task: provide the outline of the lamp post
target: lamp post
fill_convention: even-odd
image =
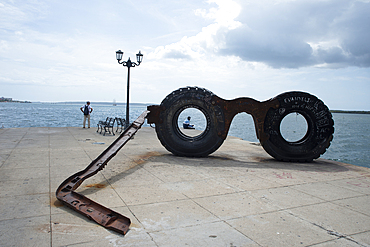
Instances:
[[[137,63],[131,61],[129,56],[128,61],[121,61],[123,56],[123,52],[121,50],[117,50],[119,51],[116,51],[116,58],[119,64],[123,64],[122,65],[127,67],[128,68],[127,85],[127,95],[126,114],[126,120],[125,127],[126,129],[129,125],[129,97],[130,79],[130,68],[133,67],[138,66],[141,64],[143,57],[143,53],[142,55],[140,50],[138,54],[136,54],[137,62]]]

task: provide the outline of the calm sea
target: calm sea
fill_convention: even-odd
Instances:
[[[83,115],[79,109],[84,103],[0,103],[0,128],[46,127],[75,127],[82,126]],[[334,138],[331,145],[325,154],[321,157],[327,159],[343,162],[366,167],[370,167],[370,114],[355,114],[333,113],[335,128]],[[255,133],[254,123],[251,116],[243,113],[236,116],[233,121],[228,135],[239,137],[247,141],[258,142]],[[124,104],[119,104],[113,107],[113,104],[103,103],[95,104],[91,104],[94,110],[91,116],[91,126],[95,127],[98,121],[103,120],[107,117],[120,117],[125,118],[125,112],[126,108]],[[296,138],[294,135],[305,130],[300,129],[302,119],[299,115],[292,115],[290,121],[284,126],[292,132],[286,135],[292,134],[292,139]],[[146,109],[146,105],[138,104],[130,104],[130,121],[134,120]],[[202,119],[197,117],[197,113],[189,113],[185,113],[193,116],[192,123],[199,127],[205,123]],[[186,116],[180,116],[181,119]],[[149,126],[145,123],[144,126]]]

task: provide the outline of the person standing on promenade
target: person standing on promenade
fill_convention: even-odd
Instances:
[[[86,104],[86,105],[83,106],[79,109],[84,113],[83,128],[85,128],[86,118],[88,121],[88,128],[90,128],[90,115],[93,110],[94,109],[90,106],[90,102],[88,100]]]

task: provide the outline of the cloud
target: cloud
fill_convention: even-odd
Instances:
[[[189,37],[185,37],[180,41],[164,46],[155,50],[155,57],[179,59],[194,59],[202,57],[211,53],[220,56],[237,56],[248,62],[257,62],[265,64],[273,68],[295,68],[306,67],[341,68],[350,66],[365,67],[370,67],[370,33],[367,29],[370,25],[370,2],[363,0],[302,0],[298,1],[290,0],[255,0],[247,1],[213,0],[207,2],[211,5],[209,9],[195,9],[194,14],[214,22],[205,27],[196,35]]]
[[[274,68],[295,68],[311,66],[328,67],[346,67],[351,66],[370,67],[370,35],[367,30],[370,25],[370,3],[366,1],[330,0],[326,1],[314,0],[303,0],[301,1],[260,1],[251,4],[250,2],[242,4],[242,11],[237,19],[241,22],[241,26],[227,33],[224,47],[220,51],[220,55],[236,55],[247,61],[262,62]]]
[[[238,56],[247,61],[252,61],[265,63],[275,68],[282,67],[286,67],[290,68],[312,65],[311,56],[313,51],[310,45],[297,38],[277,33],[255,31],[244,25],[242,27],[237,29],[237,31],[231,32],[226,37],[225,48],[221,49],[220,54],[225,55],[233,55]]]
[[[178,50],[172,50],[165,53],[163,57],[165,58],[182,59],[191,59],[190,55],[189,55],[184,52],[182,52]]]
[[[316,94],[331,106],[340,109],[361,109],[368,105],[369,98],[366,94],[369,90],[369,42],[369,1],[341,0],[222,0],[199,1],[195,0],[169,1],[118,1],[108,0],[103,2],[71,1],[23,1],[5,0],[0,2],[0,83],[2,95],[24,100],[61,101],[88,98],[97,101],[125,100],[127,70],[118,65],[115,59],[115,51],[119,49],[125,52],[124,59],[130,57],[135,60],[135,55],[140,49],[144,55],[144,60],[140,67],[131,71],[131,93],[133,102],[158,102],[174,89],[188,85],[204,87],[227,99],[249,96],[259,100],[264,100],[284,91],[299,90]]]
[[[32,23],[43,18],[47,8],[45,4],[39,1],[29,2],[25,2],[16,4],[12,1],[5,1],[2,3],[0,3],[0,29],[8,30],[12,29],[21,28],[23,23],[28,23],[28,25],[32,25]]]
[[[180,41],[164,46],[157,47],[154,52],[148,55],[149,58],[154,57],[159,58],[190,59],[188,60],[204,57],[206,53],[216,53],[223,44],[224,42],[224,35],[230,30],[237,28],[240,24],[239,22],[234,20],[239,14],[240,6],[235,1],[229,0],[211,0],[207,2],[211,5],[209,9],[198,9],[194,10],[194,16],[200,16],[207,20],[212,20],[212,23],[202,28],[201,32],[189,37],[185,36]]]

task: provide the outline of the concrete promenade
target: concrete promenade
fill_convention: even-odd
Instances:
[[[105,169],[79,186],[78,192],[130,218],[132,222],[129,232],[124,236],[108,230],[61,204],[55,197],[55,192],[60,183],[74,173],[83,169],[105,149],[117,136],[104,136],[95,132],[96,128],[86,129],[70,127],[65,128],[36,128],[0,129],[0,246],[145,246],[222,246],[226,247],[253,246],[370,246],[370,169],[322,159],[309,163],[288,163],[275,161],[258,145],[237,138],[229,137],[217,152],[206,158],[187,158],[174,156],[163,148],[156,137],[155,130],[148,127],[142,128],[109,163]]]

